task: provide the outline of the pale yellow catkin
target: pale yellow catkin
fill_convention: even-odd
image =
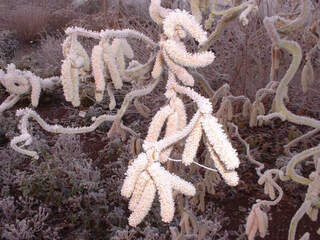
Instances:
[[[267,214],[261,210],[259,206],[255,208],[255,212],[257,217],[258,225],[258,230],[261,238],[264,238],[266,234],[267,230],[267,225],[265,221],[265,219],[266,219],[264,215]]]
[[[242,111],[242,115],[244,118],[248,118],[250,116],[252,105],[250,100],[248,98],[243,105]]]
[[[163,56],[166,63],[168,67],[177,77],[184,85],[189,86],[194,86],[194,79],[190,73],[183,67],[173,62],[165,51],[163,51]]]
[[[246,229],[246,235],[248,236],[248,240],[254,240],[256,234],[258,230],[258,223],[256,218],[257,218],[256,214],[254,210],[255,209],[252,209],[247,220]]]
[[[33,75],[33,74],[29,74],[28,73],[29,77],[27,75],[28,82],[30,83],[31,87],[31,102],[34,107],[36,107],[38,106],[41,90],[41,85],[40,81],[43,80],[38,77]]]
[[[96,89],[95,94],[96,101],[98,102],[102,101],[104,92],[105,90],[105,76],[104,74],[105,68],[103,60],[103,48],[99,45],[93,46],[91,58],[92,64],[92,71],[93,77],[94,75]]]
[[[307,214],[311,220],[312,221],[314,222],[317,221],[318,217],[319,209],[316,207],[312,207],[314,206],[310,207],[307,211]]]
[[[134,101],[134,105],[137,110],[143,117],[148,118],[151,111],[149,108],[142,103],[136,98]]]
[[[205,131],[205,135],[206,135],[208,139],[208,143],[212,146],[214,150],[217,154],[224,167],[228,170],[234,170],[234,169],[239,167],[240,161],[238,157],[238,155],[236,151],[232,146],[231,142],[229,141],[228,137],[222,128],[222,125],[218,123],[216,118],[208,114],[203,117],[201,122],[203,130]]]
[[[239,182],[239,178],[237,172],[232,170],[227,170],[224,163],[219,159],[221,159],[217,154],[214,149],[214,147],[211,143],[210,145],[209,140],[206,144],[211,157],[218,171],[227,184],[231,186],[236,186]]]
[[[254,127],[257,126],[257,122],[258,110],[258,103],[255,101],[252,108],[250,115],[249,125],[250,127]]]
[[[129,225],[133,227],[137,226],[144,218],[148,213],[150,210],[155,196],[156,190],[156,188],[152,180],[148,181],[142,193],[138,203],[132,214],[129,217]]]
[[[181,130],[187,125],[187,116],[185,107],[183,102],[180,97],[175,97],[173,106],[175,110],[178,114],[179,119],[178,120],[178,129]]]
[[[140,175],[136,182],[135,187],[129,202],[129,207],[128,207],[130,211],[134,211],[140,200],[143,192],[147,184],[151,179],[149,175],[146,171],[143,171]]]
[[[135,188],[135,183],[136,185],[137,180],[140,175],[145,169],[147,165],[148,161],[147,155],[144,153],[140,153],[138,156],[128,168],[127,172],[126,173],[126,177],[122,186],[121,191],[121,195],[127,198],[131,197],[132,194]]]
[[[306,93],[308,91],[308,87],[312,85],[314,81],[314,75],[312,66],[310,62],[311,61],[306,61],[308,62],[304,65],[301,76],[301,82],[303,93]]]
[[[165,137],[168,137],[174,134],[175,134],[178,129],[178,127],[179,117],[177,112],[174,112],[168,117],[166,127]],[[162,151],[159,156],[159,161],[162,163],[166,162],[171,153],[172,149],[173,151],[173,146],[170,146]]]
[[[170,58],[176,63],[182,66],[187,67],[192,67],[196,68],[200,67],[204,67],[211,64],[215,58],[215,55],[211,52],[207,51],[207,52],[196,53],[192,54],[188,52],[187,51],[184,45],[180,44],[173,40],[167,40],[164,42],[164,46],[165,50]]]
[[[200,1],[202,0],[190,0],[190,3],[192,15],[193,15],[198,23],[201,23],[202,19],[202,14],[200,10]]]
[[[265,113],[265,108],[262,102],[259,101],[258,106],[257,116],[260,115],[262,115],[262,117]],[[261,118],[258,122],[258,125],[261,126],[263,125],[263,121]]]
[[[169,177],[169,176],[166,172],[163,167],[161,167],[159,162],[152,164],[148,169],[148,171],[154,181],[155,185],[159,195],[160,201],[160,213],[162,220],[163,221],[168,223],[172,221],[174,214],[175,209],[174,206],[174,201],[172,192],[172,188],[171,181],[168,181]]]
[[[73,93],[72,86],[72,78],[71,69],[72,67],[70,58],[65,58],[67,59],[63,60],[61,68],[61,72],[62,78],[61,76],[62,82],[63,90],[66,101],[71,101],[73,97],[72,98]]]
[[[187,138],[182,156],[182,163],[187,166],[191,164],[196,156],[197,152],[202,136],[202,132],[201,121],[200,122],[199,119],[194,128],[191,132]]]
[[[252,208],[247,219],[245,232],[248,236],[250,234],[254,225],[255,220],[256,216],[255,212]]]
[[[113,40],[111,47],[113,51],[114,56],[116,61],[117,66],[121,76],[123,76],[125,72],[126,63],[125,61],[125,57],[132,59],[134,56],[133,50],[129,44],[126,39],[121,39],[117,38]]]
[[[166,106],[161,108],[156,114],[153,118],[150,124],[148,131],[148,133],[145,139],[145,142],[153,142],[157,141],[161,131],[161,129],[168,117],[172,112],[171,106],[167,105]]]
[[[229,100],[227,100],[227,119],[228,121],[232,121],[233,115],[233,109],[232,102]]]
[[[80,106],[80,99],[79,86],[80,82],[79,75],[79,69],[77,68],[71,68],[72,84],[73,93],[73,97],[71,102],[73,106],[77,107]]]
[[[186,31],[197,41],[201,44],[205,42],[207,39],[207,32],[203,30],[201,26],[196,20],[194,16],[183,10],[176,9],[170,13],[169,14],[165,19],[163,25],[164,33],[168,38],[172,40],[177,36],[176,27],[180,26]]]
[[[157,56],[154,64],[153,69],[151,73],[151,76],[155,79],[159,78],[161,75],[163,71],[163,61],[161,52],[160,50],[157,54]]]
[[[107,65],[112,81],[115,88],[116,89],[121,89],[123,85],[123,82],[114,57],[113,50],[110,45],[106,42],[103,45],[103,49],[104,49],[103,53],[103,57],[104,61]]]

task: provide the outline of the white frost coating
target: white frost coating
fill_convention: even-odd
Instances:
[[[49,78],[45,78],[41,80],[41,89],[44,90],[50,90],[48,89],[52,90],[58,87],[59,86],[61,86],[61,78],[59,77],[51,77]]]
[[[82,67],[84,71],[89,72],[90,70],[90,59],[86,51],[82,45],[81,45],[79,41],[76,41],[76,46],[75,44],[76,51],[80,58],[81,56],[83,63],[82,62]]]
[[[76,107],[80,105],[79,88],[79,69],[73,66],[73,60],[71,56],[68,56],[63,62],[61,70],[61,76],[64,94],[66,101],[69,101]]]
[[[175,112],[176,111],[178,114],[178,130],[182,130],[187,124],[187,116],[185,107],[183,102],[179,97],[175,97],[172,101],[172,106]]]
[[[202,131],[201,122],[199,119],[196,125],[189,135],[186,140],[185,147],[182,156],[182,163],[186,165],[187,166],[191,164],[196,156],[197,152],[201,139],[202,135]]]
[[[131,47],[125,39],[114,39],[111,46],[106,39],[102,39],[99,43],[99,45],[95,46],[92,51],[92,56],[91,58],[93,71],[93,75],[95,80],[96,88],[95,97],[98,102],[102,101],[105,89],[106,75],[110,75],[113,84],[116,89],[121,89],[123,85],[123,82],[121,77],[125,75],[125,57],[130,59],[134,57],[134,53]],[[106,67],[109,70],[106,73]]]
[[[143,192],[149,180],[150,182],[151,180],[151,179],[149,175],[146,171],[143,171],[136,182],[135,187],[130,199],[129,203],[129,207],[128,207],[130,211],[134,211],[140,200]]]
[[[238,167],[239,167],[240,162],[236,151],[232,146],[222,128],[221,124],[219,124],[216,118],[211,115],[207,114],[203,117],[202,122],[202,126],[204,130],[209,142],[212,146],[215,151],[218,155],[221,161],[224,165],[227,170],[233,170]]]
[[[118,68],[121,76],[123,76],[125,71],[125,57],[131,59],[134,57],[134,53],[131,47],[127,41],[126,39],[118,39],[118,38],[113,40],[111,47],[113,51],[113,56],[115,57],[117,65]]]
[[[121,195],[128,198],[132,195],[137,180],[140,174],[144,171],[146,167],[148,162],[147,155],[144,153],[140,153],[139,155],[129,167],[126,173],[126,177],[123,184],[121,191]]]
[[[13,139],[11,143],[14,148],[30,156],[37,157],[35,153],[21,148],[31,143],[32,137],[28,133],[28,119],[32,118],[40,124],[47,131],[57,133],[82,133],[92,131],[104,121],[118,121],[122,128],[135,133],[130,129],[124,126],[120,121],[127,107],[134,98],[151,91],[153,87],[135,89],[135,83],[139,84],[148,78],[153,66],[152,76],[158,80],[166,62],[168,72],[167,91],[165,95],[168,99],[169,104],[158,111],[151,123],[143,147],[146,153],[141,153],[128,168],[121,192],[124,197],[130,198],[129,208],[132,212],[129,218],[129,225],[134,226],[140,223],[150,210],[157,191],[160,197],[162,221],[171,222],[175,211],[173,190],[178,191],[188,196],[195,196],[196,188],[190,183],[171,173],[161,166],[161,157],[166,160],[173,146],[181,140],[187,138],[184,155],[188,155],[189,159],[182,162],[189,165],[195,156],[202,136],[203,123],[202,119],[212,112],[212,106],[209,99],[203,97],[191,88],[179,85],[175,79],[176,75],[185,85],[194,86],[194,80],[185,67],[203,67],[211,64],[215,56],[212,52],[188,53],[186,47],[180,40],[189,34],[201,44],[207,41],[207,34],[193,16],[184,11],[165,9],[161,7],[161,0],[152,0],[150,9],[159,23],[164,23],[164,32],[161,36],[160,47],[142,34],[134,30],[107,30],[99,32],[88,31],[80,28],[69,28],[66,32],[69,36],[64,43],[63,50],[65,58],[62,68],[62,81],[66,95],[66,99],[76,106],[80,104],[79,91],[79,74],[90,67],[85,51],[77,40],[78,36],[93,38],[100,41],[99,45],[93,48],[92,55],[93,74],[96,82],[96,99],[101,102],[106,86],[105,79],[111,77],[112,81],[108,83],[109,96],[113,95],[111,85],[118,89],[122,87],[122,80],[132,84],[133,90],[125,96],[124,102],[116,115],[103,115],[95,119],[93,124],[87,127],[79,128],[65,128],[59,125],[50,126],[46,123],[35,113],[31,110],[25,110],[18,113],[22,117],[20,128],[21,135]],[[134,53],[125,38],[133,37],[147,42],[155,48],[153,54],[158,50],[158,56],[151,54],[147,63],[143,64],[133,61],[126,67],[125,57],[132,58]],[[228,170],[224,162],[219,161],[219,157],[214,160],[218,169],[229,185],[236,185],[238,181],[237,173],[232,170]],[[186,112],[182,100],[177,97],[185,93],[197,104],[198,110],[187,125]],[[208,137],[212,153],[215,153],[216,144],[212,142],[211,131]],[[158,141],[162,128],[167,120],[167,127],[165,136]],[[36,90],[41,89],[41,85],[31,80],[31,87]],[[33,103],[38,95],[32,93]],[[154,81],[149,86],[154,86],[159,81]],[[12,96],[10,102],[15,101],[16,97]],[[114,107],[115,103],[111,102],[110,109]],[[0,71],[0,78],[4,75]]]
[[[174,112],[168,117],[166,127],[165,137],[167,137],[175,133],[178,129],[178,120],[179,120],[177,112]],[[171,153],[171,152],[173,149],[173,147],[171,146],[161,152],[159,156],[159,161],[162,163],[166,162]]]
[[[140,223],[148,213],[151,209],[152,203],[155,197],[156,189],[155,185],[152,180],[148,181],[141,195],[140,201],[138,203],[132,214],[130,215],[129,220],[129,225],[133,227],[134,227]]]
[[[197,111],[192,118],[187,126],[185,127],[180,131],[178,131],[174,134],[164,138],[160,140],[154,144],[154,147],[160,151],[161,151],[171,145],[186,137],[192,130],[195,126],[197,121],[201,115],[200,111]]]
[[[141,40],[145,42],[153,47],[157,47],[159,45],[156,43],[151,39],[145,35],[135,30],[131,29],[114,30],[112,29],[103,30],[99,32],[97,32],[89,30],[79,27],[70,27],[65,30],[66,35],[76,34],[80,36],[91,38],[99,40],[111,38],[117,37],[115,38],[135,38],[139,40]]]
[[[107,66],[114,86],[117,89],[121,89],[123,84],[122,80],[116,61],[112,47],[106,42],[102,44],[103,48],[103,59]]]
[[[33,157],[38,157],[38,154],[34,151],[30,151],[22,149],[23,146],[28,145],[32,140],[32,136],[28,133],[28,129],[27,129],[29,118],[33,118],[41,127],[47,131],[52,133],[71,134],[77,134],[91,132],[93,131],[105,121],[115,121],[117,116],[111,115],[107,115],[105,114],[97,117],[91,125],[86,127],[64,127],[60,125],[50,125],[45,122],[36,112],[29,108],[24,108],[26,109],[21,109],[17,110],[16,115],[18,117],[22,117],[19,123],[19,127],[21,134],[18,136],[13,138],[10,143],[11,147],[17,151],[23,154]],[[29,138],[25,139],[19,136],[28,134]],[[23,145],[17,146],[21,142],[25,142]]]
[[[163,52],[163,56],[166,63],[171,72],[173,72],[176,76],[184,85],[189,86],[194,86],[194,79],[190,73],[183,67],[173,62],[170,58],[165,51],[161,51]]]
[[[80,104],[79,88],[80,80],[80,74],[82,75],[86,72],[90,71],[90,59],[86,51],[77,39],[77,35],[78,34],[74,33],[65,40],[63,44],[63,55],[65,56],[65,60],[63,62],[61,71],[61,75],[64,93],[66,100],[71,102],[74,107],[78,107]]]
[[[20,100],[20,96],[15,94],[12,94],[8,97],[1,103],[0,108],[0,114],[7,109],[11,108],[12,107]]]
[[[82,45],[78,40],[76,36],[68,36],[64,41],[62,45],[62,49],[64,58],[66,58],[71,55],[69,54],[74,54],[78,56],[78,58],[81,58],[82,60],[81,66],[79,67],[83,67],[84,71],[88,72],[89,70],[90,72],[90,59],[86,51]]]
[[[65,59],[68,55],[70,51],[71,43],[71,36],[69,36],[63,41],[62,46],[62,50],[63,56]]]
[[[114,30],[110,29],[111,30],[107,29],[109,30],[104,30],[100,32],[100,38],[104,38],[103,39],[112,37],[125,38],[130,37],[135,38],[139,40],[145,41],[145,42],[153,47],[157,47],[157,43],[156,43],[151,39],[145,35],[135,30],[131,29]]]
[[[154,21],[159,25],[163,23],[163,21],[168,15],[172,10],[161,7],[161,0],[151,0],[151,2],[149,8],[149,14],[153,21]]]
[[[169,174],[171,173],[167,172],[168,174],[168,178],[169,178],[173,189],[187,196],[194,196],[196,192],[196,190],[194,186],[190,183],[184,180],[178,176],[177,176],[173,174]]]
[[[30,72],[26,72],[26,74],[25,74],[28,81],[31,85],[31,102],[34,107],[38,106],[41,90],[41,78],[38,77],[34,75]]]
[[[225,169],[225,167],[222,162],[216,154],[211,145],[207,143],[207,147],[211,157],[214,162],[215,166],[218,170],[221,175],[227,184],[231,186],[235,186],[238,185],[239,179],[237,172],[233,170],[229,170]]]
[[[27,150],[25,149],[20,148],[22,147],[17,147],[17,143],[27,141],[31,139],[31,135],[30,135],[27,133],[26,133],[19,136],[15,137],[11,140],[10,145],[14,150],[22,154],[27,155],[33,158],[38,159],[39,157],[37,153],[38,152],[32,151]]]
[[[207,35],[206,31],[203,30],[201,26],[192,15],[185,11],[182,11],[177,9],[177,10],[172,11],[164,21],[163,26],[164,32],[166,36],[170,39],[174,39],[177,34],[176,29],[177,31],[177,25],[181,26],[185,30],[194,38],[201,44],[207,40]]]
[[[144,146],[147,146],[148,144],[149,143],[156,142],[159,137],[161,130],[162,127],[170,114],[173,112],[171,107],[168,105],[166,105],[159,110],[153,118],[149,126],[148,133],[145,139],[145,141]],[[144,147],[145,152],[147,149]]]
[[[112,43],[112,47],[113,47],[115,51],[122,50],[120,51],[124,54],[123,55],[130,59],[132,59],[134,57],[134,53],[130,45],[126,39],[122,38],[123,39],[115,38]]]
[[[158,24],[162,24],[163,20],[163,19],[160,15],[160,10],[159,10],[161,6],[160,3],[161,5],[161,0],[151,0],[151,2],[149,8],[149,14],[153,21],[157,23]]]
[[[105,66],[103,60],[103,48],[99,45],[93,46],[91,58],[92,64],[92,71],[95,81],[96,88],[95,95],[96,101],[98,102],[102,101],[103,97],[103,94],[105,90],[105,74],[104,76]]]
[[[159,162],[155,163],[153,163],[148,169],[148,171],[153,179],[159,194],[160,202],[160,214],[162,218],[162,221],[167,222],[167,223],[172,221],[174,214],[175,209],[174,206],[174,201],[172,191],[172,187],[170,181],[168,181],[168,175],[169,173],[162,167],[161,166]]]
[[[7,73],[0,71],[0,83],[4,86],[6,90],[10,95],[0,106],[0,113],[11,107],[19,100],[22,95],[29,94],[31,91],[31,102],[34,107],[38,106],[41,90],[48,89],[54,89],[59,83],[59,78],[55,77],[52,78],[42,79],[29,71],[24,71],[17,69],[14,64],[9,64],[7,67]]]
[[[176,84],[172,84],[173,89],[179,93],[185,94],[195,102],[196,102],[198,108],[201,113],[206,114],[212,114],[212,105],[209,99],[206,98],[202,96],[189,87],[179,86],[181,85]]]
[[[72,78],[73,94],[73,98],[71,102],[74,107],[76,107],[80,106],[80,97],[79,93],[80,85],[79,87],[80,82],[79,75],[79,69],[77,68],[72,68],[71,70]]]
[[[185,67],[194,67],[192,68],[204,67],[211,64],[215,58],[215,57],[214,53],[208,51],[204,52],[191,54],[192,53],[187,52],[187,51],[184,45],[177,42],[173,40],[166,40],[163,45],[166,52],[173,61],[178,64]]]
[[[72,77],[71,66],[71,62],[70,58],[66,58],[63,62],[61,68],[61,77],[63,88],[63,90],[66,101],[71,101],[73,97]]]
[[[154,162],[153,154],[149,155],[142,152],[128,169],[124,185],[121,191],[122,196],[131,197],[129,205],[129,209],[134,212],[129,216],[129,223],[131,226],[135,226],[139,224],[151,209],[152,203],[157,190],[160,198],[160,214],[163,222],[171,222],[173,218],[175,210],[173,194],[173,189],[188,196],[194,196],[196,192],[195,187],[190,183],[164,169],[159,162]],[[147,166],[149,161],[151,166]]]
[[[161,76],[161,75],[163,71],[163,62],[161,53],[160,50],[157,54],[156,59],[154,64],[153,69],[151,73],[151,76],[155,79]]]
[[[21,132],[21,134],[20,135],[15,137],[11,140],[10,145],[14,150],[22,154],[27,155],[33,158],[38,159],[39,157],[37,153],[38,152],[33,151],[25,150],[27,149],[22,149],[22,146],[25,146],[31,144],[32,142],[32,137],[28,132],[27,127],[28,129],[28,120],[27,122],[28,116],[27,116],[31,111],[32,110],[27,108],[25,109],[21,109],[17,110],[16,115],[16,116],[20,116],[26,113],[26,115],[22,116],[22,118],[18,126],[18,127]],[[23,145],[19,147],[16,145],[21,142],[25,142],[24,143]]]
[[[9,93],[20,95],[28,93],[31,87],[30,83],[28,81],[24,75],[24,72],[15,68],[17,67],[13,64],[9,64],[7,67],[7,72],[2,79],[1,83],[6,89]]]

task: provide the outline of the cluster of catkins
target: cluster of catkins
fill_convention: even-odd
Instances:
[[[71,102],[75,106],[80,106],[80,97],[79,90],[81,78],[92,68],[92,73],[96,86],[95,97],[97,101],[102,101],[106,85],[106,80],[111,78],[112,86],[116,89],[122,89],[123,81],[134,82],[136,77],[142,77],[149,72],[155,80],[161,79],[163,71],[167,71],[166,94],[169,103],[160,109],[153,118],[143,143],[143,150],[128,168],[121,193],[125,197],[130,198],[129,208],[132,212],[129,218],[129,224],[136,227],[148,213],[157,192],[160,198],[160,214],[164,222],[170,222],[173,218],[175,210],[174,203],[174,190],[189,196],[194,196],[196,191],[193,185],[165,169],[164,163],[174,160],[169,157],[175,144],[185,142],[181,162],[187,166],[194,163],[201,140],[203,139],[217,170],[228,185],[233,186],[238,185],[239,177],[235,170],[239,165],[240,161],[221,125],[213,115],[211,101],[193,90],[194,82],[193,76],[188,72],[188,68],[195,68],[204,67],[212,63],[215,57],[211,51],[204,51],[193,53],[188,52],[182,40],[188,36],[194,38],[201,46],[208,41],[207,32],[203,30],[198,19],[186,11],[166,9],[160,6],[161,0],[151,1],[149,10],[151,18],[160,25],[163,31],[158,45],[150,39],[137,31],[128,29],[120,30],[104,30],[100,32],[89,31],[81,28],[69,28],[65,31],[68,36],[63,44],[63,59],[61,81],[66,100]],[[21,135],[11,140],[11,146],[17,151],[34,157],[38,156],[35,152],[23,149],[16,144],[26,141],[22,146],[30,144],[31,136],[28,132],[28,118],[33,118],[44,128],[48,131],[58,133],[80,133],[92,131],[104,121],[118,121],[122,117],[120,108],[120,115],[105,115],[98,117],[90,127],[77,128],[63,127],[58,125],[50,126],[30,109],[24,109],[17,112],[21,117],[20,127]],[[126,66],[125,58],[133,59],[134,53],[127,41],[126,37],[131,37],[145,41],[156,52],[145,65],[133,60]],[[99,44],[94,47],[90,58],[86,51],[78,40],[78,36],[91,38],[99,40]],[[188,97],[197,105],[197,110],[188,123],[185,107],[181,97],[183,95]],[[37,103],[39,92],[33,93],[35,89],[40,89],[39,83],[35,81],[29,81],[32,89],[33,102]],[[159,140],[161,131],[165,125],[165,136]],[[111,98],[110,82],[107,87],[108,92]],[[29,89],[29,82],[23,83]],[[142,91],[146,93],[150,90],[143,89]],[[112,104],[111,109],[116,105]]]
[[[163,34],[161,38],[159,51],[152,72],[154,78],[158,78],[166,67],[168,76],[165,94],[169,103],[160,109],[153,118],[143,145],[143,152],[135,159],[128,169],[121,193],[125,197],[130,198],[129,208],[132,212],[129,218],[129,225],[134,226],[140,223],[150,210],[156,191],[159,195],[161,207],[161,217],[164,222],[170,222],[173,218],[175,209],[173,190],[180,192],[188,196],[193,196],[197,190],[192,184],[166,170],[161,164],[171,160],[170,155],[175,144],[185,138],[185,143],[181,162],[187,166],[194,163],[201,138],[205,139],[206,146],[217,169],[228,185],[234,186],[238,184],[239,179],[235,170],[239,165],[239,160],[236,152],[233,148],[217,119],[212,114],[212,106],[209,100],[197,93],[191,88],[194,84],[194,80],[191,74],[187,71],[186,67],[198,68],[211,64],[214,59],[214,54],[208,51],[190,54],[181,40],[188,35],[192,36],[200,45],[207,40],[207,35],[195,18],[189,12],[178,10],[170,11],[151,4],[150,11],[154,19],[163,26]],[[196,103],[198,110],[188,123],[184,104],[179,95],[186,95]],[[159,140],[161,129],[166,124],[165,136]],[[176,79],[180,80],[179,84]],[[158,7],[158,11],[154,10]]]
[[[41,90],[53,89],[59,85],[60,81],[59,77],[55,77],[42,79],[29,71],[22,71],[16,68],[16,66],[12,63],[7,65],[6,73],[0,69],[0,81],[1,85],[5,88],[8,93],[10,94],[5,101],[1,103],[0,108],[0,115],[4,111],[12,107],[16,103],[18,102],[21,97],[31,92],[31,102],[34,107],[38,106]]]

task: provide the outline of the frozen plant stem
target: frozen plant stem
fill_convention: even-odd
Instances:
[[[21,117],[20,122],[20,129],[21,135],[15,137],[11,140],[10,145],[16,151],[34,158],[39,158],[38,154],[34,151],[28,150],[21,148],[26,145],[30,145],[32,141],[32,136],[28,132],[29,118],[32,118],[38,122],[42,128],[49,132],[56,133],[73,134],[77,134],[91,132],[95,130],[101,124],[106,121],[120,122],[121,119],[125,113],[130,104],[135,97],[139,97],[150,93],[155,87],[159,83],[160,78],[154,80],[152,84],[147,87],[143,89],[134,90],[126,95],[123,103],[120,109],[118,110],[116,115],[108,115],[104,114],[94,119],[94,123],[87,127],[71,128],[73,127],[64,127],[60,125],[50,125],[45,122],[36,112],[28,108],[24,109],[18,110],[16,114],[19,117]],[[21,146],[17,145],[22,142],[26,142]]]
[[[308,186],[308,191],[305,200],[292,219],[290,225],[288,237],[288,240],[294,240],[297,226],[304,214],[307,213],[312,220],[317,220],[319,197],[319,173],[320,167],[319,160],[317,157],[320,151],[320,144],[318,146],[305,150],[298,154],[294,155],[287,165],[285,173],[281,170],[274,169],[268,170],[261,176],[258,182],[260,184],[265,184],[265,194],[269,195],[272,200],[275,196],[273,187],[277,188],[280,193],[278,199],[272,202],[270,201],[259,201],[258,204],[273,205],[280,201],[282,194],[282,190],[275,182],[270,173],[274,173],[279,176],[282,181],[292,180],[298,183]],[[273,48],[284,49],[288,51],[292,56],[292,61],[289,68],[280,82],[277,88],[273,106],[274,112],[265,116],[258,116],[259,121],[260,120],[268,121],[275,117],[280,117],[283,121],[287,120],[290,122],[315,128],[314,133],[320,128],[320,121],[312,118],[296,115],[290,112],[286,107],[283,100],[288,98],[288,85],[293,78],[299,67],[302,57],[302,52],[299,44],[293,41],[286,40],[281,38],[277,32],[281,30],[275,27],[275,21],[284,20],[277,16],[272,17],[266,17],[264,20],[264,24],[271,39],[273,44]],[[312,156],[315,158],[316,171],[310,174],[309,178],[306,178],[297,174],[295,170],[295,167],[304,160]],[[260,230],[264,228],[257,227],[258,222],[254,222],[252,217],[256,208],[254,205],[247,221],[247,227],[246,232],[250,240],[253,239],[258,229],[260,232],[260,236],[264,238],[264,231],[262,235]],[[295,21],[287,25],[284,29],[289,30],[296,27],[300,24],[299,21]],[[308,240],[311,235],[307,232],[299,240]],[[310,1],[302,1],[304,4],[303,12]],[[276,66],[272,66],[272,72]],[[274,79],[271,78],[270,85]],[[302,13],[302,19],[304,14]],[[279,59],[274,59],[278,61]]]
[[[278,114],[282,115],[282,120],[287,120],[294,123],[302,125],[306,125],[315,128],[320,128],[320,121],[312,118],[301,116],[296,115],[289,111],[284,104],[284,100],[287,96],[288,92],[288,85],[293,78],[298,69],[301,62],[302,57],[302,53],[299,44],[293,41],[285,40],[280,38],[274,25],[274,21],[278,18],[276,17],[271,17],[269,18],[265,18],[264,23],[268,33],[270,37],[273,42],[278,48],[287,50],[292,56],[292,61],[286,73],[280,82],[276,92],[275,101],[275,110]],[[259,116],[258,119],[269,120],[271,118],[267,115],[265,116]]]
[[[60,77],[54,77],[42,79],[31,72],[24,70],[24,71],[17,69],[15,65],[12,63],[7,65],[6,73],[0,69],[0,83],[6,90],[10,94],[5,101],[0,104],[0,115],[4,111],[10,108],[16,104],[24,95],[30,94],[31,102],[32,106],[37,107],[38,105],[41,91],[50,90],[55,90],[60,83]]]

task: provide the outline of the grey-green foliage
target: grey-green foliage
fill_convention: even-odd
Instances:
[[[65,200],[76,195],[84,193],[91,195],[103,193],[100,176],[100,172],[92,166],[92,162],[86,156],[82,151],[79,136],[69,135],[60,135],[57,140],[51,152],[47,152],[45,147],[38,146],[36,147],[42,149],[44,159],[35,160],[30,163],[30,172],[23,172],[20,177],[21,190],[25,196],[33,196],[45,201],[63,202]]]
[[[46,221],[49,216],[51,211],[47,208],[40,204],[37,200],[30,198],[24,198],[20,197],[17,201],[12,197],[8,197],[6,198],[0,199],[0,209],[2,213],[1,216],[0,226],[2,230],[1,239],[12,240],[18,240],[22,239],[26,240],[33,239],[57,239],[57,231],[56,231],[47,225]]]
[[[37,207],[44,206],[51,214],[48,218],[50,221],[51,235],[56,234],[60,237],[59,227],[51,223],[63,215],[68,223],[74,226],[70,231],[75,234],[91,236],[105,236],[108,230],[105,217],[107,212],[109,212],[109,205],[105,190],[107,184],[103,181],[99,170],[94,167],[91,160],[84,154],[82,149],[79,135],[59,135],[57,140],[53,139],[55,143],[53,147],[49,147],[46,143],[34,137],[33,146],[44,156],[37,160],[27,161],[22,162],[29,165],[25,169],[21,168],[14,175],[15,188],[20,190],[24,198],[34,198]],[[27,229],[31,220],[26,219],[24,222],[11,224],[12,229],[8,229],[8,234],[11,232],[16,232],[20,225]],[[46,230],[41,230],[41,235],[45,234]],[[31,219],[35,215],[30,215]],[[19,219],[23,220],[22,215]]]

